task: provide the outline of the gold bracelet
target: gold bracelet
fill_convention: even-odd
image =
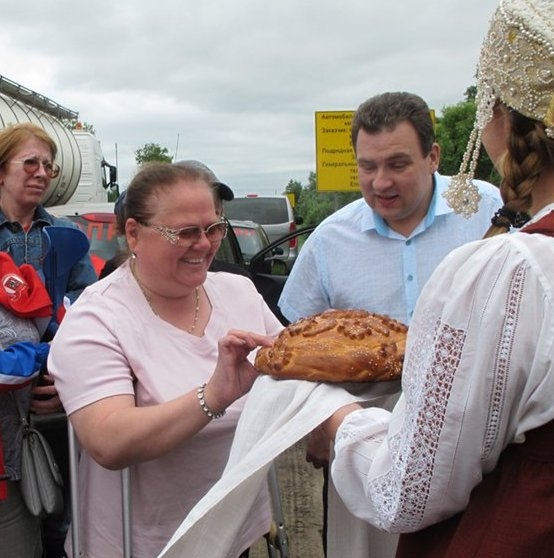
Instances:
[[[204,390],[206,386],[206,382],[197,388],[197,395],[201,409],[202,409],[210,419],[218,419],[222,417],[226,414],[226,410],[224,410],[217,412],[211,410],[206,404],[204,393]]]

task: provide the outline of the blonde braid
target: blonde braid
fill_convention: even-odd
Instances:
[[[503,177],[500,190],[504,205],[492,219],[492,224],[485,234],[485,238],[508,232],[512,226],[518,228],[522,226],[530,218],[528,212],[532,203],[532,192],[544,169],[553,164],[552,154],[554,142],[546,135],[544,125],[537,121],[528,118],[512,110],[508,110],[511,124],[511,131],[507,151],[502,162],[502,171]]]

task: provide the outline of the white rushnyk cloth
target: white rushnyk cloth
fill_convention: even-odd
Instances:
[[[399,391],[401,382],[386,382],[337,385],[294,380],[275,380],[268,376],[260,376],[254,384],[238,424],[228,463],[220,480],[193,509],[174,534],[158,558],[205,558],[209,554],[210,558],[235,558],[243,550],[237,540],[257,495],[267,480],[267,473],[274,459],[310,432],[339,408],[347,404],[358,401],[369,403],[376,406],[387,397]]]

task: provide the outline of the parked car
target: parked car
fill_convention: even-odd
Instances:
[[[282,259],[283,246],[287,247],[294,238],[300,247],[299,239],[306,237],[315,227],[308,227],[296,230],[273,242],[267,244],[246,262],[243,255],[239,239],[241,231],[237,237],[233,223],[230,222],[228,233],[216,255],[216,261],[231,264],[247,272],[271,309],[284,324],[288,323],[280,312],[277,303],[290,269]],[[106,261],[116,255],[124,246],[124,240],[117,235],[115,215],[113,211],[114,203],[98,203],[55,206],[46,209],[51,213],[59,217],[65,217],[77,224],[90,240],[90,253],[98,274]]]
[[[224,201],[224,212],[229,220],[249,220],[261,224],[268,236],[271,243],[296,230],[297,224],[301,224],[301,219],[295,217],[289,198],[285,195],[265,196],[251,194],[244,197],[236,197],[230,201]],[[293,265],[298,253],[297,239],[293,236],[288,243],[281,246],[283,253],[279,256],[287,265],[289,270]]]
[[[246,266],[249,266],[251,259],[258,253],[271,243],[264,229],[260,224],[250,221],[230,220],[229,222],[238,241]],[[271,274],[275,258],[282,255],[283,251],[282,247],[278,247],[269,253],[267,253],[263,262],[263,270],[260,263],[260,270]]]
[[[114,203],[104,203],[70,204],[47,207],[46,210],[54,216],[67,218],[76,224],[88,237],[90,244],[90,255],[97,274],[101,271],[106,261],[112,258],[120,250],[124,247],[124,240],[116,234],[116,220],[114,212]]]
[[[252,221],[238,220],[231,219],[229,222],[237,238],[245,263],[248,265],[252,257],[263,248],[270,244],[267,234],[261,225]]]
[[[291,239],[295,241],[300,252],[302,244],[315,228],[315,225],[309,226],[297,229],[271,243],[251,258],[248,269],[258,290],[262,295],[265,301],[282,323],[286,325],[288,321],[282,314],[277,304],[290,271],[286,262],[278,260],[278,256],[273,259],[272,273],[268,274],[263,271],[265,258],[276,250],[290,244]]]

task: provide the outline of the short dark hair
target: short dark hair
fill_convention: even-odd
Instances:
[[[353,118],[351,132],[352,144],[355,152],[358,134],[361,129],[370,134],[375,134],[383,130],[392,130],[399,122],[407,121],[413,126],[418,136],[423,155],[425,156],[430,152],[435,139],[434,127],[429,108],[425,101],[420,97],[414,94],[406,92],[387,92],[370,98],[359,106]]]

